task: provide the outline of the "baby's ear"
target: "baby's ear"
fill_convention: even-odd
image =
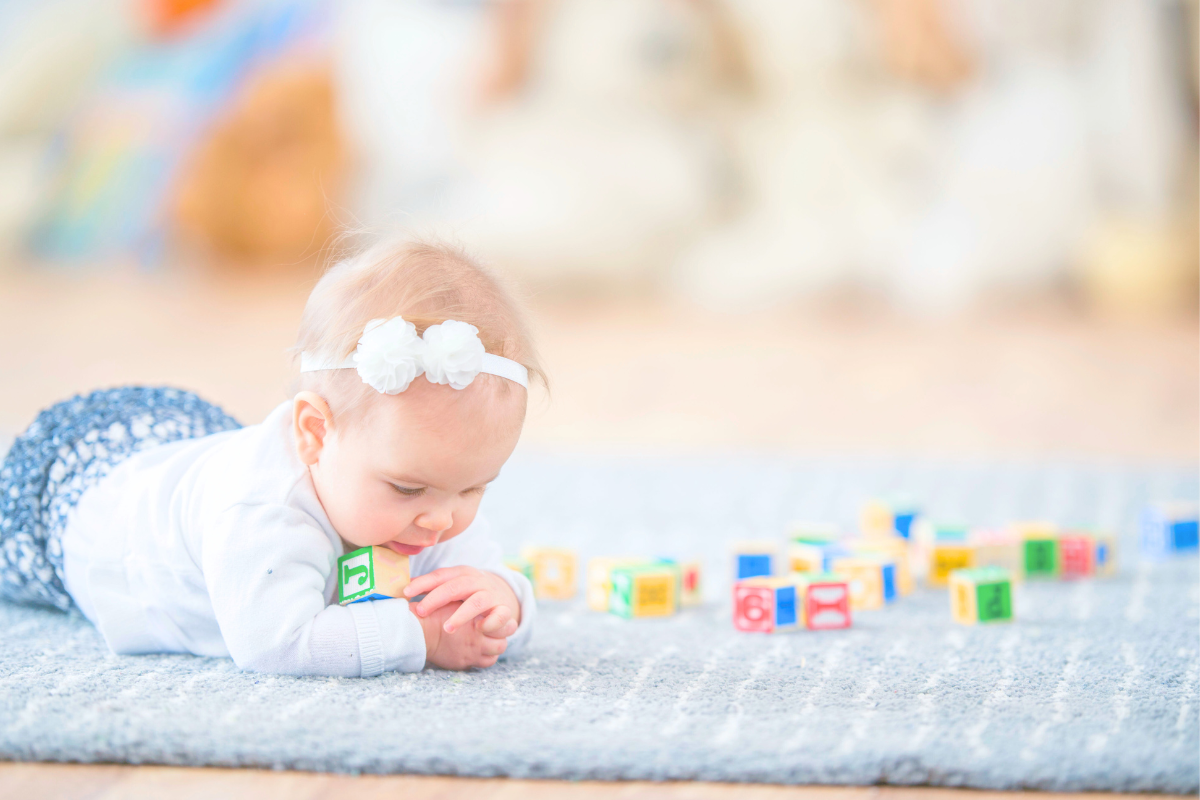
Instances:
[[[293,399],[293,433],[297,454],[302,462],[310,466],[318,461],[332,422],[331,410],[325,400],[315,393],[307,390],[298,393]]]

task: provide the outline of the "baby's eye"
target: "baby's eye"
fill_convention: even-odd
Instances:
[[[462,494],[467,495],[482,495],[485,491],[487,487],[486,485],[476,487],[463,491]]]
[[[425,487],[415,488],[405,487],[394,484],[390,484],[395,491],[404,496],[412,497],[422,495],[425,491]]]

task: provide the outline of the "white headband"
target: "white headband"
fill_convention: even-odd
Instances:
[[[431,383],[446,384],[457,390],[465,389],[479,373],[497,375],[528,388],[528,369],[518,362],[485,352],[476,327],[465,322],[450,320],[428,327],[421,338],[417,335],[415,325],[398,316],[387,320],[377,319],[368,322],[352,356],[341,363],[320,362],[309,353],[301,353],[301,372],[340,369],[356,369],[364,382],[381,393],[393,395],[405,391],[413,380],[423,373]]]

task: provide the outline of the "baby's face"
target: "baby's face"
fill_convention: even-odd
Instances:
[[[517,386],[502,394],[480,379],[461,391],[431,383],[419,376],[404,392],[394,396],[378,395],[359,418],[339,427],[335,419],[310,470],[320,501],[336,531],[348,543],[356,547],[382,545],[409,556],[460,533],[474,520],[482,494],[514,450],[522,427],[525,408],[525,391]]]

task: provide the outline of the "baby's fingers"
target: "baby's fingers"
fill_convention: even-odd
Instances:
[[[489,591],[477,591],[465,599],[460,606],[443,625],[443,629],[448,633],[452,633],[460,626],[469,622],[478,616],[489,612],[496,608],[495,600]]]
[[[505,652],[507,645],[506,639],[501,638],[483,637],[480,646],[480,650],[483,655],[497,657]]]
[[[485,588],[480,579],[479,574],[454,577],[441,584],[427,593],[423,599],[417,604],[416,609],[419,616],[426,616],[449,603],[455,601],[465,601]],[[475,611],[476,615],[490,609],[490,608]]]
[[[479,622],[478,629],[482,634],[495,637],[501,635],[500,631],[504,629],[508,622],[512,620],[512,612],[506,605],[502,605],[495,608],[483,619]]]
[[[467,574],[468,568],[459,566],[438,569],[426,574],[413,578],[403,591],[404,596],[410,598],[427,593],[450,580]]]

